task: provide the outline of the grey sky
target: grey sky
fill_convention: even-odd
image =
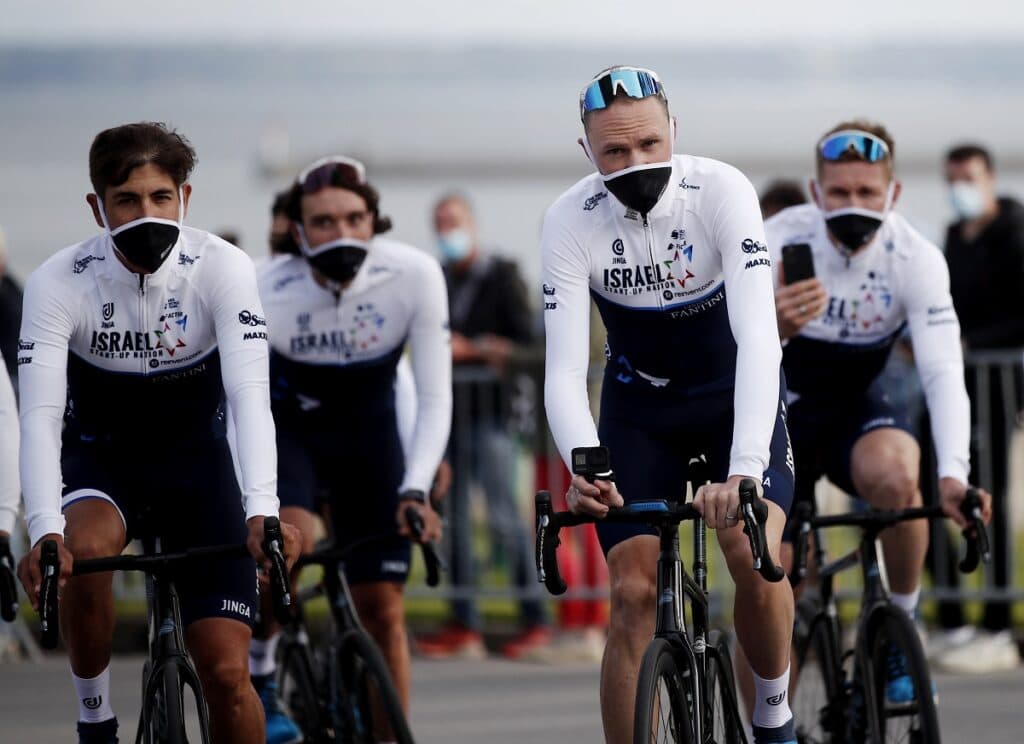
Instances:
[[[215,38],[237,40],[399,40],[442,44],[454,41],[577,42],[624,40],[635,43],[648,39],[690,46],[735,41],[858,43],[906,37],[918,42],[985,38],[1020,39],[1024,33],[1024,4],[1017,0],[903,0],[842,0],[830,2],[819,0],[633,0],[512,0],[493,2],[477,0],[292,0],[176,0],[160,3],[131,0],[14,0],[4,8],[0,37],[2,41],[164,43]]]

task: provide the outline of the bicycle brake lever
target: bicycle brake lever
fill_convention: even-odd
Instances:
[[[551,594],[558,595],[565,593],[567,586],[560,574],[557,559],[556,551],[560,541],[558,535],[559,529],[552,524],[553,511],[550,492],[546,491],[540,491],[535,495],[536,517],[536,529],[535,558],[538,580],[543,583]]]
[[[964,574],[973,572],[981,561],[987,564],[991,563],[991,553],[987,531],[981,515],[981,503],[976,488],[972,487],[967,490],[964,500],[960,506],[961,513],[970,520],[970,525],[961,531],[967,543],[965,556],[958,565],[959,570]]]
[[[271,563],[271,569],[269,573],[275,618],[284,625],[291,620],[291,609],[292,601],[291,594],[290,579],[283,553],[283,539],[279,519],[275,517],[266,517],[264,521],[264,536],[262,545],[263,551]]]
[[[9,540],[8,536],[0,536],[0,618],[7,622],[12,622],[16,619],[18,608],[18,602],[17,587],[15,579],[15,565],[13,557],[10,551]]]
[[[60,571],[60,565],[56,542],[52,540],[47,540],[42,544],[40,563],[42,578],[39,595],[40,635],[40,645],[46,649],[53,649],[57,647],[59,625],[57,596]]]
[[[422,537],[425,527],[424,520],[418,511],[411,506],[407,506],[403,513],[415,541],[420,545],[426,569],[426,584],[431,587],[435,587],[439,584],[442,564],[433,541],[423,542]]]
[[[785,572],[773,562],[767,547],[767,540],[764,529],[768,514],[768,506],[757,496],[756,485],[752,479],[744,478],[739,484],[740,505],[739,509],[744,522],[744,532],[748,537],[753,557],[753,566],[765,580],[774,583],[781,581],[785,576]]]

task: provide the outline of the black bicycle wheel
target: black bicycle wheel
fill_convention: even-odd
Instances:
[[[719,632],[713,631],[709,636],[707,647],[707,679],[706,730],[710,732],[714,744],[740,744],[745,742],[745,734],[738,710],[732,662],[728,642]]]
[[[882,605],[875,609],[869,619],[866,644],[862,649],[866,663],[865,688],[867,693],[869,725],[873,740],[879,744],[939,744],[940,737],[935,700],[930,674],[916,628],[904,611],[891,605]]]
[[[798,744],[823,744],[842,741],[845,727],[846,697],[843,682],[837,624],[815,597],[805,596],[797,603],[793,645],[793,662],[792,673],[795,677],[795,684],[790,701],[793,713]]]
[[[338,645],[338,667],[341,679],[337,681],[340,698],[338,704],[348,725],[340,741],[362,744],[384,741],[394,741],[400,744],[412,744],[413,740],[389,671],[379,649],[363,631],[351,631],[344,635]]]
[[[148,697],[143,698],[143,718],[144,736],[143,741],[147,744],[188,744],[186,732],[182,681],[177,666],[173,663],[168,663],[159,671],[159,675],[148,691]]]
[[[634,744],[654,744],[662,742],[680,744],[695,744],[688,707],[687,696],[689,681],[688,666],[681,653],[666,639],[656,638],[648,646],[643,657],[638,678],[634,715]]]
[[[317,693],[317,687],[307,648],[298,642],[289,641],[282,644],[277,667],[277,676],[279,696],[289,716],[302,731],[305,741],[316,744],[333,741],[333,734],[328,730],[321,714],[320,699]]]

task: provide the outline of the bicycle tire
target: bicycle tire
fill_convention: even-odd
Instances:
[[[937,744],[941,741],[936,707],[929,670],[916,628],[904,611],[892,605],[881,605],[873,610],[868,622],[866,643],[862,650],[868,655],[860,657],[867,661],[863,666],[870,738],[878,744]],[[903,653],[906,660],[905,671],[912,689],[907,700],[891,701],[887,692],[888,666],[891,653],[897,650]]]
[[[144,695],[148,692],[148,698],[142,701],[144,734],[143,741],[147,744],[188,744],[188,739],[186,734],[183,692],[183,683],[177,667],[174,663],[167,663],[159,670],[159,677]],[[148,662],[144,672],[148,675]]]
[[[413,739],[388,668],[379,649],[367,634],[357,629],[345,634],[338,643],[338,668],[341,679],[337,681],[341,699],[337,702],[347,726],[339,740],[353,744],[369,744],[380,741],[394,741],[398,744],[413,744]],[[375,710],[375,701],[379,707]]]
[[[731,655],[727,639],[717,631],[712,631],[709,635],[707,651],[707,719],[705,730],[709,732],[715,744],[745,744],[746,738],[738,707]]]
[[[846,724],[845,719],[847,705],[836,622],[816,599],[804,596],[796,606],[797,620],[793,639],[795,684],[791,697],[791,702],[798,744],[824,744],[843,741]]]
[[[688,665],[681,652],[666,639],[657,637],[650,643],[645,651],[638,675],[634,714],[634,743],[639,744],[670,742],[676,744],[695,744],[687,699],[690,678]],[[668,716],[663,715],[668,708]]]
[[[290,717],[302,731],[305,741],[314,744],[333,741],[333,732],[328,731],[321,710],[321,699],[317,692],[317,687],[310,659],[305,646],[297,642],[287,642],[282,645],[277,666],[277,676],[278,688],[281,700]]]

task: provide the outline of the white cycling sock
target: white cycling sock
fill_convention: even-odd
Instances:
[[[896,606],[904,610],[909,617],[913,620],[915,611],[918,604],[920,592],[920,586],[913,591],[905,594],[892,592],[890,596],[891,602]]]
[[[755,688],[755,705],[752,717],[752,725],[763,728],[776,728],[783,725],[792,718],[792,713],[789,707],[787,698],[790,673],[788,665],[783,675],[775,679],[767,680],[753,673]]]
[[[86,723],[99,723],[114,718],[114,713],[110,704],[109,696],[110,688],[110,670],[109,665],[97,676],[90,679],[84,679],[76,676],[72,670],[71,674],[79,704],[79,721]]]
[[[250,676],[264,676],[272,674],[276,668],[276,649],[280,636],[280,632],[276,632],[272,637],[264,640],[258,639],[252,639],[250,643],[249,656]]]

